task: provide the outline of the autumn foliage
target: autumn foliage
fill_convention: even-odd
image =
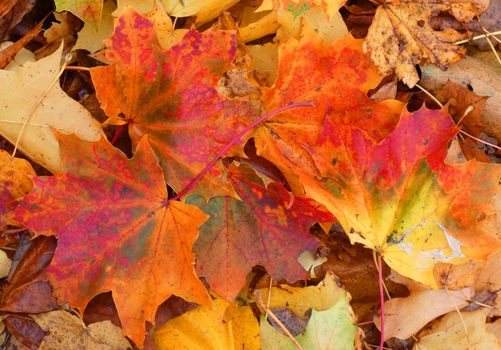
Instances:
[[[499,322],[486,322],[486,317],[501,316],[497,291],[501,286],[495,273],[500,261],[499,206],[500,167],[486,153],[469,151],[463,163],[451,158],[453,143],[481,145],[480,104],[473,104],[479,117],[464,123],[471,141],[464,141],[463,116],[458,115],[462,101],[477,101],[472,92],[460,90],[439,105],[413,86],[420,80],[414,65],[431,63],[444,67],[460,59],[466,50],[454,42],[469,36],[470,31],[436,31],[430,22],[435,13],[448,11],[465,29],[488,6],[472,3],[433,4],[400,0],[376,6],[360,0],[355,5],[326,1],[145,1],[115,2],[56,0],[59,22],[52,24],[37,58],[19,46],[0,72],[0,133],[6,150],[0,150],[0,246],[17,252],[0,294],[0,311],[5,314],[7,329],[27,347],[55,348],[122,349],[130,346],[165,349],[360,349],[376,342],[392,347],[400,340],[413,337],[419,349],[440,349],[436,333],[456,329],[450,340],[467,350],[485,340],[491,349],[501,348]],[[88,88],[89,100],[68,97],[73,88],[60,84],[61,74]],[[350,17],[374,15],[366,40],[352,36],[358,29]],[[62,40],[72,36],[71,16],[84,25],[77,39],[78,56],[64,59],[75,43]],[[385,302],[389,311],[384,334],[385,317],[373,307],[386,296],[395,298]],[[0,5],[0,17],[15,9],[13,5]],[[491,308],[458,312],[475,304]],[[367,274],[368,279],[354,284],[358,274]],[[15,318],[18,312],[32,315],[27,320]],[[374,325],[356,325],[374,316]],[[190,17],[177,25],[173,17]],[[409,86],[397,87],[397,77]],[[34,166],[20,158],[19,149]],[[413,21],[405,29],[400,22]]]

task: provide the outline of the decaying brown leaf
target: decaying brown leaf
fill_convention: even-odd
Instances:
[[[130,348],[130,344],[122,334],[120,329],[109,321],[104,321],[91,324],[86,327],[81,319],[63,310],[58,310],[50,312],[35,315],[31,315],[35,321],[42,329],[49,333],[43,339],[39,348],[41,350],[62,349],[71,350],[123,350]]]
[[[393,72],[410,87],[414,86],[419,80],[415,65],[427,62],[432,63],[444,69],[447,65],[460,59],[466,52],[465,48],[454,44],[457,41],[465,38],[466,34],[451,28],[440,31],[435,31],[430,22],[433,17],[446,13],[454,17],[458,22],[463,23],[469,22],[475,17],[487,9],[488,1],[482,0],[477,0],[469,2],[453,0],[434,2],[427,0],[403,0],[396,3],[388,2],[380,6],[377,10],[373,21],[370,27],[365,43],[365,49],[370,51],[373,62],[378,66],[382,73],[387,75]]]

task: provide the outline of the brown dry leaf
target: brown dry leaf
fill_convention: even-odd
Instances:
[[[4,69],[14,58],[21,49],[26,45],[41,31],[44,20],[43,20],[20,39],[8,47],[4,49],[0,52],[0,69]]]
[[[389,2],[378,7],[365,42],[365,49],[370,51],[372,60],[385,76],[395,71],[398,78],[412,88],[420,79],[414,65],[429,62],[443,68],[449,64],[459,60],[466,52],[465,48],[453,43],[465,38],[466,34],[451,28],[436,32],[430,24],[431,18],[442,13],[448,13],[462,23],[468,22],[481,13],[486,10],[488,2],[484,0],[477,0],[468,2],[453,0],[433,2],[426,0],[402,0],[396,4]]]
[[[490,66],[467,55],[464,59],[449,66],[448,71],[443,71],[434,66],[430,65],[422,69],[422,75],[421,84],[433,94],[449,81],[449,80],[462,86],[471,89],[477,96],[488,96],[484,110],[480,118],[480,123],[482,126],[482,131],[500,140],[501,140],[501,79],[499,79],[499,66]]]
[[[24,16],[32,9],[36,2],[36,0],[16,0],[14,5],[11,0],[1,2],[3,3],[0,5],[0,13],[3,13],[0,16],[0,41],[8,39],[10,30],[20,23]]]
[[[414,345],[413,350],[447,350],[451,349],[460,350],[497,350],[501,349],[501,341],[486,329],[485,319],[489,310],[485,308],[470,312],[462,312],[461,316],[455,311],[448,314],[434,324],[431,329],[425,331],[419,335],[419,339]]]
[[[130,344],[122,334],[120,328],[114,325],[109,321],[103,321],[86,326],[80,318],[62,310],[58,310],[31,316],[42,329],[49,333],[43,339],[38,350],[51,350],[55,349],[76,350],[115,350],[130,349]]]
[[[468,305],[467,299],[471,298],[475,291],[471,288],[467,288],[457,291],[435,290],[425,288],[411,289],[411,293],[408,297],[402,298],[393,298],[385,303],[385,332],[384,334],[385,340],[394,337],[401,339],[407,339],[416,333],[428,323],[438,317],[456,309]],[[374,318],[375,325],[380,329],[380,316]]]

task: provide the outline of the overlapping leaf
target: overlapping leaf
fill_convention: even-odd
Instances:
[[[317,222],[333,221],[334,217],[323,208],[310,199],[298,197],[293,198],[280,183],[272,183],[265,187],[260,179],[250,167],[243,165],[237,168],[232,166],[229,171],[231,180],[237,192],[244,202],[228,197],[214,197],[207,204],[200,196],[188,198],[187,202],[198,206],[211,218],[200,228],[201,234],[194,247],[197,258],[197,270],[200,276],[206,277],[212,289],[229,300],[234,299],[244,284],[247,274],[253,266],[259,264],[264,266],[274,279],[284,279],[292,282],[306,277],[306,273],[297,260],[300,254],[306,250],[314,250],[319,243],[308,232],[310,227]]]
[[[256,350],[260,349],[259,338],[259,325],[249,305],[241,306],[228,302],[223,299],[216,299],[212,307],[201,306],[167,322],[156,330],[154,334],[155,343],[158,349],[170,350],[215,349],[243,349]]]
[[[487,8],[488,2],[480,0],[464,1],[448,1],[432,2],[420,0],[405,0],[397,2],[387,2],[378,7],[365,42],[366,49],[370,50],[372,59],[385,75],[395,72],[398,78],[411,87],[417,83],[419,78],[415,65],[424,62],[430,62],[444,69],[449,64],[457,61],[466,53],[466,49],[454,43],[465,37],[466,33],[450,27],[443,30],[434,30],[431,23],[432,17],[437,16],[441,13],[446,13],[452,16],[460,22],[469,22]]]
[[[103,0],[55,0],[56,11],[60,12],[63,11],[67,11],[71,12],[77,16],[85,22],[91,24],[96,28],[99,26],[102,14],[103,8]]]
[[[202,34],[194,30],[189,31],[180,43],[168,50],[163,50],[157,40],[154,23],[130,9],[126,9],[117,22],[111,41],[108,56],[112,66],[93,68],[91,72],[97,95],[104,110],[113,122],[128,122],[130,135],[135,144],[145,134],[149,134],[152,146],[158,155],[162,166],[171,186],[178,191],[203,169],[207,162],[248,123],[242,122],[249,112],[244,105],[229,106],[218,94],[215,88],[217,81],[236,53],[235,35],[231,32],[212,30]],[[217,164],[198,184],[195,191],[206,196],[232,194],[231,188],[225,180],[223,167]]]
[[[32,159],[53,172],[59,172],[61,168],[60,152],[58,143],[51,129],[52,128],[65,133],[74,133],[84,140],[91,141],[96,141],[100,138],[101,130],[97,122],[84,107],[67,95],[61,88],[58,81],[61,57],[63,48],[61,44],[59,49],[49,56],[34,62],[23,62],[20,66],[16,64],[5,70],[0,70],[0,104],[2,108],[0,112],[0,134],[14,144],[17,140],[22,129],[23,133],[19,143],[19,148]]]
[[[143,139],[138,145],[134,158],[129,160],[105,140],[95,143],[80,142],[73,136],[60,137],[63,151],[63,159],[66,173],[58,176],[34,178],[35,188],[22,202],[16,212],[17,218],[34,232],[41,235],[55,235],[58,239],[58,245],[52,262],[47,272],[59,300],[68,302],[82,312],[89,301],[100,292],[112,291],[125,334],[141,346],[144,338],[145,321],[154,322],[156,307],[172,294],[200,303],[210,303],[210,299],[204,287],[197,277],[193,267],[194,258],[190,248],[198,235],[197,228],[207,218],[198,208],[178,202],[167,202],[166,186],[161,169],[147,139]]]
[[[321,41],[317,34],[310,30],[306,30],[300,42],[290,40],[281,47],[279,67],[275,86],[265,92],[263,97],[267,110],[273,110],[293,102],[313,100],[316,107],[299,109],[283,113],[268,120],[262,128],[255,135],[258,152],[276,164],[287,176],[290,183],[294,186],[295,171],[297,167],[304,169],[313,174],[318,173],[309,154],[304,150],[304,145],[311,145],[315,143],[321,131],[326,114],[335,112],[351,123],[364,127],[375,140],[379,141],[391,131],[396,123],[401,109],[401,104],[394,101],[376,103],[369,99],[366,94],[369,89],[375,87],[381,79],[376,69],[362,51],[362,41],[347,37],[329,45]]]
[[[35,173],[32,167],[26,160],[13,157],[3,150],[0,150],[0,231],[7,225],[12,223],[14,211],[17,206],[17,200],[28,193],[32,189],[33,185],[31,180]]]
[[[445,111],[429,110],[424,107],[415,113],[404,112],[398,125],[392,134],[379,144],[372,141],[361,130],[335,117],[328,118],[318,144],[309,149],[320,174],[315,178],[308,174],[300,177],[308,195],[323,204],[334,213],[353,242],[359,242],[382,253],[386,262],[399,273],[431,286],[437,286],[431,270],[437,262],[459,263],[465,261],[467,257],[484,258],[501,247],[501,243],[493,234],[486,231],[479,223],[494,211],[489,201],[497,191],[501,172],[500,167],[471,161],[463,165],[451,166],[443,164],[448,142],[457,131],[451,119]]]

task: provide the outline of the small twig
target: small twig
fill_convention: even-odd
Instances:
[[[384,294],[383,281],[382,268],[383,270],[382,262],[382,258],[381,254],[378,254],[377,259],[378,257],[378,280],[379,284],[380,302],[380,310],[381,314],[380,321],[380,350],[384,349],[384,337],[385,333],[384,328],[384,301],[385,303]]]
[[[268,293],[267,306],[268,310],[269,309],[271,301],[271,296],[272,284],[273,280],[271,276],[270,277],[270,281]],[[266,320],[268,316],[268,315],[266,312],[265,317]]]
[[[501,150],[501,147],[498,146],[488,142],[475,137],[468,133],[463,130],[460,130],[460,134],[461,133],[483,144],[487,145],[496,149]]]
[[[447,286],[444,286],[444,289],[447,295],[454,306],[456,311],[458,314],[463,326],[468,344],[468,349],[471,350],[471,345],[467,328],[463,317],[456,303],[453,298],[450,294],[448,290]]]
[[[462,44],[467,43],[470,41],[473,41],[481,39],[492,36],[497,40],[496,35],[500,35],[501,33],[501,31],[495,31],[497,32],[492,32],[485,34],[477,35],[470,39],[466,39],[455,42],[454,44],[458,45]]]
[[[486,35],[485,39],[486,39],[497,60],[500,65],[501,65],[501,59],[499,55],[490,38]],[[487,34],[489,33],[482,25],[482,30]]]
[[[293,343],[296,347],[299,350],[304,350],[302,346],[301,346],[290,332],[275,314],[264,304],[262,300],[259,292],[257,291],[255,295],[256,295],[258,304],[266,311],[266,314],[270,316],[277,324],[287,336]]]
[[[417,87],[432,99],[435,103],[442,108],[444,106],[436,97],[423,87],[418,84],[414,85]]]
[[[456,124],[456,126],[460,127],[459,126],[464,119],[465,119],[467,115],[471,113],[474,109],[472,105],[468,105],[468,106],[463,113],[459,120]]]
[[[295,108],[302,107],[312,107],[314,106],[313,102],[301,102],[288,105],[271,112],[257,119],[250,124],[246,127],[237,135],[224,147],[220,151],[206,166],[196,177],[194,177],[174,198],[170,199],[174,201],[181,198],[192,189],[197,182],[216,164],[219,159],[223,157],[228,150],[236,143],[248,132],[253,128],[259,124],[267,119],[284,111]]]
[[[67,66],[66,65],[65,70],[70,70],[83,71],[90,72],[91,70],[91,69],[87,67],[73,66]]]

